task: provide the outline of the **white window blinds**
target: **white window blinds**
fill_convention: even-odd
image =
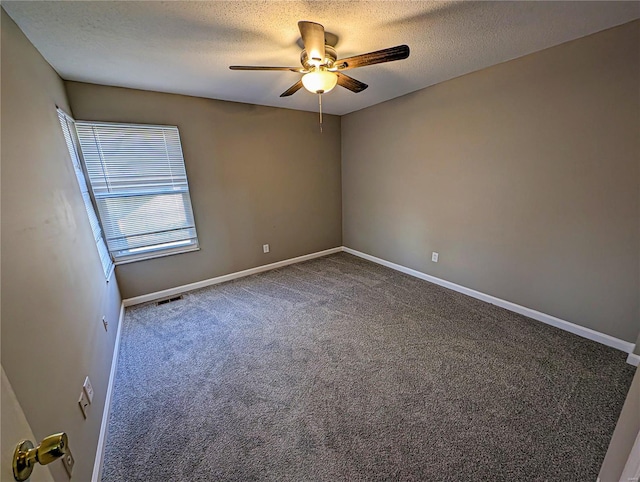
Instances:
[[[177,127],[86,122],[77,121],[76,128],[84,162],[110,252],[115,260],[133,260],[196,249],[198,244],[181,145]]]
[[[85,177],[77,150],[76,143],[73,135],[74,129],[74,121],[62,111],[58,109],[58,116],[66,143],[80,189],[95,241],[103,269],[106,277],[110,276],[113,266],[112,261],[104,241],[102,231],[92,203]]]

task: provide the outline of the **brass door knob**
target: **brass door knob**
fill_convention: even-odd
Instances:
[[[33,443],[28,440],[21,441],[16,447],[13,460],[13,472],[15,480],[21,482],[26,480],[30,477],[36,462],[45,465],[50,463],[67,453],[68,449],[68,438],[65,432],[48,436],[42,440],[40,444],[34,448]]]

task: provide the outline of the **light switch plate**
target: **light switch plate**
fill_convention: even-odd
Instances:
[[[62,458],[63,464],[68,475],[70,479],[71,478],[74,465],[75,465],[75,461],[69,447],[67,447],[67,452]]]
[[[85,419],[87,418],[89,406],[90,404],[84,389],[81,392],[78,402],[79,405],[83,415]]]
[[[83,389],[88,399],[89,403],[92,403],[94,392],[92,385],[88,376],[87,376],[85,380],[83,385]]]

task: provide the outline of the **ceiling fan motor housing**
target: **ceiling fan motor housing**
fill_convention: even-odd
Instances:
[[[329,69],[333,66],[337,58],[337,54],[335,50],[332,46],[325,44],[325,58],[319,63],[314,59],[310,59],[307,53],[306,49],[302,50],[300,59],[301,63],[305,69],[311,71],[320,66]]]

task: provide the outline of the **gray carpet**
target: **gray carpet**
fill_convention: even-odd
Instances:
[[[635,369],[625,363],[625,354],[517,314],[342,253],[192,292],[179,301],[164,305],[146,304],[126,310],[102,481],[240,481],[263,480],[294,481],[420,480],[595,481]]]

